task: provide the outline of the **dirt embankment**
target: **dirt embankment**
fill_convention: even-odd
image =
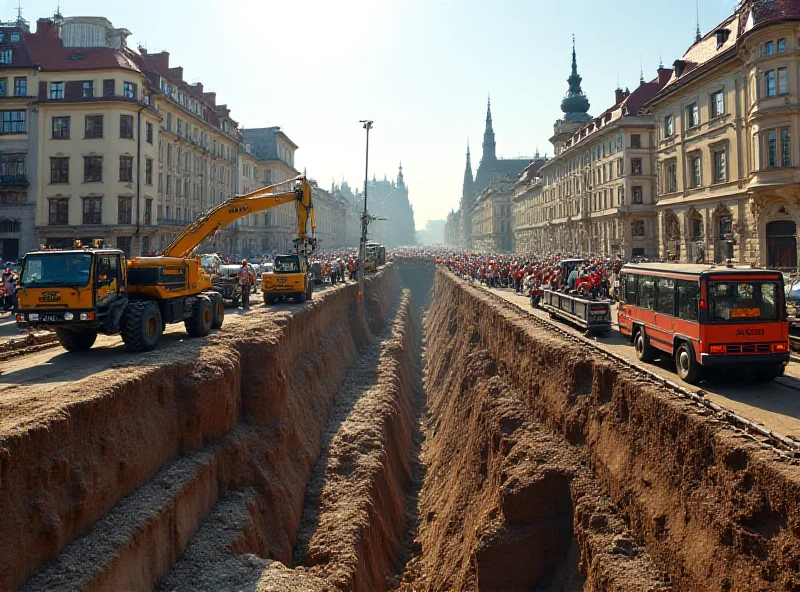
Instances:
[[[429,466],[420,501],[421,553],[409,564],[410,589],[527,589],[644,590],[673,587],[678,590],[800,590],[800,468],[784,457],[764,448],[671,393],[571,343],[552,337],[500,300],[440,271],[426,325],[428,344],[427,387],[430,415],[424,458]]]
[[[400,449],[412,422],[403,399],[411,396],[406,379],[413,353],[404,339],[415,331],[396,268],[392,266],[368,280],[367,300],[368,322],[359,321],[356,285],[318,293],[311,305],[287,310],[259,309],[206,340],[191,340],[180,347],[139,357],[138,363],[75,383],[70,403],[40,411],[29,401],[18,407],[29,412],[3,419],[0,448],[0,588],[79,590],[148,589],[162,582],[163,589],[215,590],[243,583],[294,581],[306,570],[291,570],[292,551],[303,514],[305,490],[324,448],[328,459],[316,528],[310,528],[309,550],[320,549],[319,537],[346,550],[333,557],[324,571],[320,560],[304,586],[331,586],[324,579],[336,573],[336,582],[375,581],[397,563],[396,541],[402,528],[408,465]],[[346,488],[352,504],[331,510],[335,515],[346,510],[361,531],[342,538],[333,532],[326,504],[347,498],[326,492],[329,485],[352,478],[344,468],[351,459],[358,481]],[[357,415],[336,416],[346,430],[331,432],[330,411],[341,407],[339,392],[350,386],[361,388],[351,406]],[[368,574],[348,557],[381,540],[385,551]],[[355,382],[352,374],[372,355],[374,384]],[[374,393],[374,408],[358,408],[368,393]],[[384,523],[384,515],[400,516]],[[353,441],[349,437],[370,428]]]

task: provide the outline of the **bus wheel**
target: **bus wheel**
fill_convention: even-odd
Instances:
[[[783,364],[776,364],[771,366],[762,367],[754,371],[754,377],[759,382],[770,382],[784,374],[785,368]]]
[[[642,362],[652,362],[655,356],[653,349],[648,343],[644,329],[639,329],[636,333],[634,339],[634,346],[637,359]]]
[[[675,352],[675,359],[676,369],[679,376],[683,381],[689,384],[694,384],[699,380],[700,369],[690,345],[682,341]]]

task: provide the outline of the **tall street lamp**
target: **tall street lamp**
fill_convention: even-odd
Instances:
[[[365,171],[364,196],[364,207],[361,219],[361,234],[359,254],[359,267],[358,271],[359,291],[359,299],[363,301],[365,289],[365,270],[367,230],[370,219],[367,208],[368,178],[369,133],[372,128],[373,120],[359,120],[366,132],[366,148]]]

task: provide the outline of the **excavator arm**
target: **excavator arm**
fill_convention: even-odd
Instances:
[[[163,252],[161,256],[170,257],[187,258],[207,238],[236,220],[245,216],[267,210],[288,203],[295,202],[298,228],[298,239],[304,242],[309,238],[307,231],[308,222],[310,217],[312,238],[316,228],[315,214],[311,196],[311,188],[304,176],[299,176],[282,183],[262,188],[241,196],[234,197],[212,208],[203,214],[195,221],[187,226]],[[289,191],[277,191],[278,187],[284,186],[288,183],[294,183],[294,188]]]

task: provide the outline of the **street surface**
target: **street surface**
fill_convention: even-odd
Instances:
[[[19,331],[16,325],[15,316],[9,312],[1,311],[0,309],[0,343],[5,340],[16,337],[21,337],[27,334],[27,331]]]
[[[732,372],[717,371],[709,375],[698,387],[708,399],[746,418],[784,435],[800,440],[800,362],[794,354],[784,376],[771,383],[760,383],[749,377]],[[660,359],[652,364],[643,364],[636,359],[633,346],[615,328],[607,336],[594,339],[599,346],[676,383],[689,387],[678,378],[672,359]],[[531,308],[529,298],[515,293],[511,290],[484,288],[510,302],[522,307],[531,314],[578,335],[584,335],[583,330],[559,321],[552,321],[546,311]],[[616,306],[612,306],[613,322],[616,327]]]

